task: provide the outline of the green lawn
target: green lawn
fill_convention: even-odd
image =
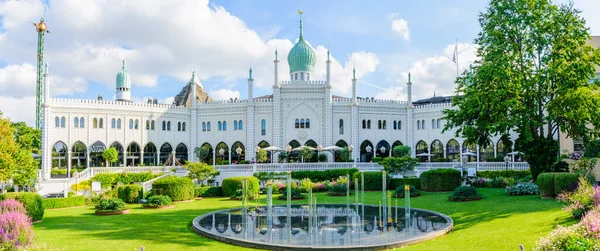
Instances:
[[[242,248],[217,242],[200,236],[190,230],[191,221],[197,216],[211,211],[240,206],[241,201],[231,201],[225,198],[210,198],[199,201],[178,203],[175,208],[162,210],[147,210],[138,205],[129,205],[132,209],[130,214],[113,216],[95,216],[92,207],[51,210],[46,211],[43,222],[34,225],[36,241],[40,243],[46,243],[48,247],[66,250],[138,250],[143,246],[148,250],[242,250]],[[449,193],[425,193],[420,197],[411,199],[412,206],[441,212],[450,216],[455,222],[455,229],[446,236],[402,249],[405,250],[518,250],[518,245],[523,244],[526,250],[531,250],[539,238],[546,235],[558,224],[573,224],[567,214],[560,209],[561,205],[554,200],[543,200],[538,196],[519,196],[511,197],[504,195],[504,189],[480,189],[485,199],[480,201],[468,202],[450,202],[447,198]],[[319,203],[345,203],[345,197],[329,197],[322,193],[317,194]],[[365,195],[368,204],[377,204],[381,197],[381,192],[370,192]],[[307,203],[304,199],[293,203]],[[403,200],[399,200],[398,204],[403,206]],[[273,200],[278,204],[284,201]]]

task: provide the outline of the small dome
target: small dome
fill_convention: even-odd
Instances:
[[[302,30],[302,20],[300,20],[300,36],[298,41],[290,51],[288,55],[288,62],[290,69],[290,73],[299,71],[312,72],[314,71],[314,67],[316,60],[316,55],[312,47],[304,40]]]
[[[122,70],[117,74],[116,79],[116,88],[131,88],[131,79],[130,75],[125,69],[125,60],[123,60]]]

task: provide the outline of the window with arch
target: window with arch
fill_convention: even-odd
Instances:
[[[417,130],[421,130],[421,121],[419,120],[417,120]]]
[[[297,117],[297,119],[295,119],[295,128],[300,128],[300,121]]]
[[[153,119],[151,122],[151,130],[155,130],[155,122]]]
[[[66,117],[62,116],[64,117],[61,117],[61,128],[65,128],[66,126]]]
[[[119,119],[121,118],[117,119],[117,129],[121,129],[121,119]]]
[[[116,119],[112,118],[111,121],[111,128],[114,129],[116,128]]]
[[[206,122],[202,122],[202,131],[206,131]]]
[[[129,129],[133,129],[133,121],[131,118],[129,121]]]
[[[218,121],[218,131],[222,131],[222,122],[220,121]]]
[[[393,129],[396,130],[397,128],[397,121],[394,120],[393,123]]]
[[[162,130],[165,131],[166,129],[166,121],[162,121]]]
[[[79,127],[81,128],[85,128],[85,121],[84,117],[81,117],[79,123]]]
[[[365,129],[366,129],[366,120],[363,119],[362,122],[362,128]]]
[[[168,121],[167,124],[167,131],[171,131],[171,121]]]
[[[300,80],[304,80],[304,73],[300,73]]]
[[[139,129],[139,121],[137,118],[134,122],[134,129],[137,129],[135,130]]]
[[[239,120],[238,123],[238,130],[243,130],[243,124],[242,120]]]
[[[150,130],[150,121],[148,120],[147,119],[145,125],[146,123],[146,130]]]
[[[211,131],[211,122],[207,122],[207,131]]]
[[[306,120],[302,119],[300,121],[300,128],[305,128],[305,121]]]
[[[306,122],[306,128],[310,128],[310,119],[307,118],[305,124]]]
[[[340,119],[339,122],[339,134],[342,135],[344,134],[344,123],[343,119]]]
[[[99,118],[99,128],[101,128],[102,130],[103,126],[103,118]]]
[[[227,129],[227,125],[226,121],[223,121],[223,131],[226,131]]]
[[[184,122],[182,122],[182,131],[184,131],[185,133],[186,127],[186,123]]]
[[[422,127],[422,129],[425,130],[426,128],[425,124],[425,120],[423,120],[421,121]]]
[[[306,77],[309,82],[310,80],[310,73],[306,73]]]
[[[401,130],[401,125],[402,125],[401,121],[397,121],[397,130]]]
[[[382,121],[380,120],[378,120],[378,129],[382,129]]]
[[[441,120],[439,119],[437,119],[436,122],[437,125],[436,126],[439,130],[441,127]]]
[[[79,127],[79,119],[80,118],[76,117],[74,119],[74,127],[77,128]]]
[[[298,80],[298,73],[295,73],[295,80]]]
[[[266,121],[267,120],[263,119],[261,121],[261,135],[266,135]]]
[[[58,127],[56,128],[60,127],[60,119],[57,115],[55,118],[55,127]]]
[[[181,122],[178,122],[177,129],[177,131],[181,131]]]
[[[92,124],[93,128],[98,128],[98,119],[97,118],[93,118],[93,123]]]
[[[386,120],[383,120],[383,128],[381,128],[385,130],[387,126],[386,123],[387,125]]]
[[[432,119],[431,122],[432,125],[431,126],[432,129],[436,129],[436,126],[435,119]]]
[[[238,130],[238,124],[237,120],[234,120],[233,130],[235,131]]]
[[[367,129],[371,129],[371,120],[367,120]]]

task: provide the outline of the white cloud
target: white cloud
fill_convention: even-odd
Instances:
[[[392,20],[392,29],[395,33],[396,32],[402,36],[404,40],[409,40],[410,38],[410,31],[407,20],[402,19],[396,19]]]
[[[174,98],[174,96],[170,96],[170,97],[165,98],[163,102],[165,104],[172,104],[174,101],[175,96]]]
[[[375,96],[376,99],[387,100],[406,100],[406,89],[400,86],[392,86],[387,88],[382,92],[377,93]]]
[[[26,122],[30,126],[35,126],[35,109],[36,101],[35,96],[27,96],[19,98],[16,98],[9,96],[0,95],[0,106],[3,117],[8,117],[13,122],[22,121]]]
[[[209,92],[209,96],[214,100],[227,100],[231,98],[240,98],[240,93],[241,92],[228,89],[218,89],[220,90],[210,91]]]

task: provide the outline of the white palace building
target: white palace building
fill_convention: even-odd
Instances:
[[[314,50],[304,39],[300,20],[300,35],[298,41],[288,54],[287,62],[290,70],[288,79],[278,79],[278,72],[280,61],[275,50],[273,86],[271,95],[257,97],[253,95],[254,86],[251,68],[247,82],[248,98],[219,101],[213,101],[198,82],[195,73],[191,73],[191,78],[172,104],[158,104],[155,99],[141,103],[131,102],[131,80],[136,77],[128,73],[125,62],[116,77],[116,100],[104,100],[100,97],[96,100],[50,98],[48,65],[45,67],[43,95],[42,156],[41,180],[50,179],[52,168],[65,169],[97,167],[107,166],[100,154],[107,148],[114,147],[119,151],[119,161],[111,166],[163,166],[173,154],[181,164],[187,160],[198,160],[193,151],[198,147],[209,148],[209,155],[202,160],[211,164],[232,163],[255,160],[257,147],[265,148],[270,146],[288,150],[303,145],[311,146],[317,149],[329,149],[333,146],[350,147],[352,161],[369,162],[372,158],[391,155],[391,148],[397,145],[407,145],[414,149],[413,155],[421,156],[426,152],[431,156],[421,157],[422,161],[458,161],[460,152],[470,151],[478,155],[471,160],[482,162],[502,157],[511,150],[497,137],[490,139],[491,144],[485,148],[466,142],[463,138],[455,137],[454,131],[442,132],[445,122],[442,118],[444,109],[454,109],[451,104],[451,97],[436,97],[412,102],[411,88],[413,84],[409,75],[407,86],[407,101],[383,100],[358,96],[356,90],[356,78],[349,79],[352,83],[352,97],[343,97],[332,95],[332,85],[340,84],[331,81],[329,56],[326,62],[326,79],[314,79],[313,75],[316,58]],[[340,161],[338,151],[325,151],[329,162]],[[292,151],[290,161],[299,161]],[[511,140],[516,139],[516,135],[509,135]],[[272,161],[277,162],[276,151]]]

